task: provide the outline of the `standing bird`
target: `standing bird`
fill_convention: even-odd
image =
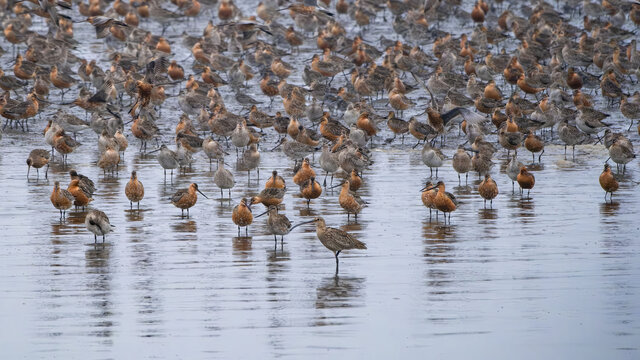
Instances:
[[[326,179],[329,173],[331,173],[331,182],[332,184],[334,174],[339,168],[340,166],[336,155],[330,151],[328,145],[325,143],[323,146],[321,155],[319,159],[320,166],[325,172],[325,177],[322,185],[326,187]]]
[[[529,173],[526,167],[522,166],[519,173],[517,177],[517,181],[519,184],[521,192],[522,195],[523,193],[523,189],[528,189],[527,198],[529,198],[529,194],[531,189],[534,187],[535,183],[535,178],[533,174]]]
[[[296,173],[293,178],[293,182],[298,185],[302,185],[305,182],[311,178],[316,176],[316,175],[315,171],[311,168],[309,159],[305,158],[302,163],[302,165],[298,171]]]
[[[232,214],[232,220],[238,227],[238,236],[240,236],[240,228],[245,226],[245,235],[248,236],[248,226],[252,223],[253,219],[252,210],[251,212],[250,203],[244,197],[239,204],[234,207]]]
[[[339,262],[338,257],[340,253],[345,250],[356,249],[360,249],[367,250],[366,244],[360,241],[350,234],[342,230],[326,226],[325,220],[321,217],[317,217],[312,220],[300,223],[291,228],[292,229],[303,224],[314,223],[316,224],[316,233],[319,240],[325,247],[333,252],[336,260],[336,274],[339,268]]]
[[[461,178],[460,174],[465,174],[466,179],[464,184],[468,184],[468,173],[471,169],[472,165],[471,160],[471,156],[465,151],[463,146],[459,146],[457,150],[456,154],[454,154],[452,164],[454,169],[458,174],[459,182],[459,186],[461,182]]]
[[[303,198],[307,199],[307,206],[309,209],[310,201],[311,199],[315,199],[319,197],[322,193],[322,186],[315,180],[315,176],[311,176],[311,177],[300,184],[300,191]]]
[[[173,169],[175,169],[179,167],[178,158],[176,152],[170,150],[164,143],[159,149],[149,152],[149,154],[159,151],[160,152],[157,157],[158,163],[163,167],[164,171],[164,178],[166,181],[166,170],[170,168],[171,172],[170,174],[172,178],[173,173]]]
[[[354,214],[356,223],[358,214],[367,204],[358,196],[350,190],[350,180],[346,180],[342,185],[341,191],[339,197],[339,203],[341,207],[347,211],[349,221],[350,214]]]
[[[60,211],[60,222],[65,218],[66,212],[72,205],[74,198],[72,194],[68,191],[60,188],[60,184],[58,180],[54,184],[54,188],[51,194],[50,199],[54,207]]]
[[[441,150],[437,148],[432,147],[428,144],[425,144],[421,154],[423,163],[430,168],[430,176],[433,176],[433,168],[436,167],[436,179],[438,176],[438,168],[443,165],[443,162],[445,157]]]
[[[47,165],[47,168],[45,174],[45,178],[48,178],[48,174],[50,154],[48,150],[40,149],[35,149],[30,152],[28,159],[26,161],[28,168],[27,179],[29,176],[30,168],[33,167],[37,170],[37,175],[39,178],[39,169]]]
[[[231,188],[233,188],[235,184],[235,181],[232,173],[224,167],[225,162],[223,158],[219,160],[220,164],[219,164],[218,168],[214,174],[214,181],[215,185],[219,187],[221,192],[221,199],[223,196],[223,190],[228,188],[229,198],[231,200]]]
[[[612,193],[618,190],[619,185],[612,172],[610,167],[608,163],[605,163],[603,171],[599,177],[599,182],[601,186],[605,192],[605,203],[607,200],[607,194],[610,194],[610,199],[613,204],[612,195],[614,194]]]
[[[209,136],[203,140],[203,143],[202,147],[206,155],[210,161],[210,169],[211,171],[212,159],[216,159],[218,166],[219,164],[219,160],[223,158],[225,155],[229,155],[223,149],[220,144]]]
[[[483,197],[484,201],[484,206],[486,209],[486,200],[490,200],[490,205],[492,209],[492,201],[499,193],[497,185],[495,181],[491,178],[490,174],[486,174],[484,180],[480,184],[478,190],[479,194]]]
[[[85,185],[81,183],[81,178],[72,178],[72,179],[67,189],[74,197],[74,204],[76,209],[81,206],[83,210],[92,200],[92,194],[89,190]]]
[[[433,185],[431,181],[427,181],[425,187],[421,189],[421,198],[423,205],[429,208],[430,218],[430,222],[432,215],[432,210],[436,210],[436,216],[438,211],[435,207],[434,201],[438,190]]]
[[[105,213],[99,210],[94,209],[87,214],[85,218],[85,225],[89,231],[94,234],[94,243],[98,242],[97,241],[97,236],[102,236],[104,244],[105,239],[105,235],[112,231],[115,226],[110,224],[109,219]]]
[[[105,176],[108,170],[110,171],[112,176],[115,169],[116,175],[118,172],[118,166],[120,159],[119,151],[115,148],[110,145],[107,145],[106,149],[101,155],[100,159],[97,163],[98,167],[102,168]]]
[[[131,211],[133,202],[137,202],[137,206],[139,211],[139,202],[143,199],[144,195],[144,187],[142,183],[138,180],[136,171],[132,171],[130,181],[126,184],[125,191],[125,196],[129,199],[130,203],[130,207]]]
[[[271,177],[269,178],[265,184],[265,189],[269,188],[286,189],[286,184],[284,178],[278,175],[278,171],[274,170]]]
[[[525,139],[524,144],[526,149],[531,152],[532,156],[532,163],[535,163],[535,153],[541,152],[538,158],[539,164],[544,151],[544,141],[540,137],[531,132],[530,131],[528,135]]]
[[[256,216],[255,219],[265,214],[268,214],[267,225],[269,232],[274,235],[274,240],[277,245],[277,236],[280,235],[282,244],[284,236],[289,233],[292,226],[290,220],[283,214],[279,214],[277,206],[269,206],[268,210],[261,214]]]
[[[267,187],[261,191],[258,195],[253,197],[250,199],[251,205],[255,204],[260,203],[267,207],[272,206],[277,206],[281,203],[286,192],[286,188],[279,188]]]
[[[61,129],[56,132],[53,139],[54,148],[62,155],[63,159],[63,164],[65,164],[67,159],[67,155],[72,152],[82,144],[76,141],[65,133],[65,131]]]
[[[445,186],[443,181],[439,181],[436,185],[424,190],[431,190],[437,188],[437,193],[434,199],[434,205],[437,210],[443,212],[446,225],[447,213],[449,214],[449,224],[451,212],[457,210],[458,202],[454,195],[448,192],[445,192]]]
[[[523,166],[522,162],[518,161],[516,152],[515,154],[514,152],[512,159],[508,164],[505,170],[507,176],[511,179],[512,183],[512,194],[514,191],[514,185],[520,172],[520,168]]]
[[[187,209],[187,217],[189,217],[189,209],[195,205],[197,201],[197,192],[203,196],[208,199],[209,198],[198,189],[198,185],[195,183],[191,183],[188,189],[180,189],[172,196],[170,200],[173,205],[181,209],[181,214],[184,218],[184,210]]]

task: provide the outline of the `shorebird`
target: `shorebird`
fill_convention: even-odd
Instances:
[[[54,187],[50,197],[51,202],[55,208],[60,211],[60,222],[65,218],[66,212],[72,205],[74,198],[72,194],[68,191],[60,188],[60,184],[58,180],[54,183]]]
[[[454,153],[452,164],[454,169],[458,174],[459,182],[459,186],[461,182],[461,178],[460,174],[465,174],[465,184],[469,183],[468,182],[468,172],[472,169],[471,157],[465,150],[461,144],[458,148],[455,154]]]
[[[523,190],[526,189],[528,190],[527,197],[529,199],[530,190],[534,187],[535,183],[535,179],[534,175],[529,172],[525,166],[522,166],[519,173],[517,177],[517,182],[519,183],[520,189],[521,194],[523,194]]]
[[[311,176],[310,178],[304,181],[300,185],[300,191],[303,198],[307,199],[307,206],[309,209],[310,201],[319,197],[322,193],[322,187],[316,180],[315,176]]]
[[[319,240],[325,247],[333,252],[336,260],[336,273],[339,268],[339,262],[338,257],[341,252],[345,250],[356,249],[360,249],[364,250],[367,249],[366,244],[360,241],[352,235],[342,230],[326,226],[325,220],[321,217],[317,217],[312,220],[300,223],[293,226],[290,230],[303,224],[316,223],[316,233]]]
[[[300,168],[296,173],[293,178],[293,182],[297,185],[301,185],[305,182],[312,177],[315,177],[316,175],[315,171],[311,168],[309,159],[305,158],[302,163],[301,167]]]
[[[225,152],[219,143],[211,138],[211,136],[209,136],[203,140],[202,149],[203,147],[204,152],[210,161],[210,171],[212,167],[212,160],[216,158],[217,166],[219,165],[219,160],[224,158],[224,156],[229,154]]]
[[[583,143],[588,137],[585,133],[581,132],[578,128],[569,124],[567,120],[562,120],[558,125],[558,133],[559,137],[565,144],[564,148],[565,160],[566,158],[566,153],[567,145],[572,146],[572,156],[575,160],[575,145]]]
[[[176,152],[171,150],[163,143],[160,148],[152,151],[148,154],[154,153],[158,151],[160,152],[157,157],[159,164],[163,167],[164,171],[164,178],[166,182],[166,170],[170,168],[171,172],[170,175],[172,180],[173,173],[173,169],[179,168],[178,158]]]
[[[80,177],[72,178],[67,190],[71,193],[74,198],[74,203],[73,203],[76,209],[81,206],[83,210],[93,199],[92,194],[86,185],[82,183]]]
[[[445,157],[441,150],[437,148],[432,147],[428,144],[425,144],[422,150],[422,160],[424,164],[430,168],[430,176],[433,176],[433,168],[436,168],[436,179],[438,176],[438,168],[442,166]]]
[[[242,159],[242,163],[243,167],[247,172],[250,180],[250,171],[256,168],[257,172],[257,176],[259,180],[260,153],[257,148],[257,144],[251,144],[247,150],[243,154]]]
[[[187,209],[187,217],[189,217],[189,209],[195,205],[197,201],[197,192],[203,196],[208,199],[208,197],[199,190],[197,183],[191,183],[189,188],[177,190],[175,194],[170,198],[171,203],[175,206],[181,209],[181,216],[184,217],[184,210]]]
[[[404,143],[404,136],[409,130],[409,126],[408,122],[400,118],[396,117],[393,111],[389,111],[387,119],[387,125],[390,130],[394,133],[394,137],[390,140],[393,141],[397,135],[402,135],[402,143]]]
[[[360,212],[362,208],[366,207],[366,203],[358,196],[350,190],[350,180],[346,180],[342,185],[341,190],[339,197],[339,204],[347,213],[349,222],[350,214],[354,214],[355,220],[357,223],[357,217]]]
[[[142,183],[138,179],[136,171],[132,171],[130,181],[126,184],[125,191],[125,196],[129,199],[130,203],[130,209],[132,210],[133,206],[133,202],[137,202],[137,208],[139,211],[139,202],[143,199],[144,195],[144,187]]]
[[[530,132],[525,139],[524,144],[526,149],[531,152],[532,156],[532,163],[535,163],[535,153],[541,152],[538,158],[539,163],[544,151],[544,141],[540,137],[536,135],[532,132]]]
[[[427,181],[425,186],[421,190],[421,198],[423,205],[429,209],[430,221],[432,217],[432,210],[436,210],[436,217],[438,211],[434,204],[435,197],[438,191],[437,187],[434,187],[432,181]]]
[[[636,156],[634,153],[633,145],[630,140],[623,136],[621,136],[612,141],[612,144],[608,147],[610,159],[615,162],[618,167],[622,164],[623,170],[623,174],[626,170],[626,164],[636,158]]]
[[[29,173],[31,167],[35,168],[37,172],[37,176],[39,177],[39,169],[46,165],[47,167],[45,174],[45,178],[48,178],[48,174],[50,154],[48,150],[42,149],[35,149],[30,152],[29,156],[26,161],[28,167],[27,178],[29,178]]]
[[[233,188],[235,184],[235,181],[232,173],[224,167],[225,162],[223,158],[219,160],[219,164],[218,168],[214,174],[213,178],[215,185],[219,187],[221,192],[221,198],[224,198],[223,191],[224,189],[228,189],[229,199],[231,199],[231,188]]]
[[[68,154],[72,152],[81,145],[81,144],[66,134],[64,130],[60,129],[55,134],[53,138],[53,142],[55,150],[59,152],[62,156],[63,160],[63,164],[66,164]]]
[[[286,235],[291,231],[292,225],[290,221],[285,214],[279,214],[276,206],[269,206],[267,211],[254,217],[257,218],[263,216],[264,214],[268,214],[267,225],[268,230],[274,236],[274,240],[277,245],[277,236],[280,235],[281,237],[281,243],[283,243],[284,235]]]
[[[285,188],[267,187],[261,191],[258,195],[251,198],[250,203],[251,205],[261,203],[266,207],[279,205],[283,200],[286,190]]]
[[[449,224],[451,220],[450,221],[451,212],[457,210],[458,202],[454,195],[450,193],[445,191],[445,186],[443,181],[439,181],[436,185],[429,188],[423,189],[426,191],[431,190],[437,188],[437,193],[433,199],[433,203],[436,209],[444,213],[445,225],[447,218],[447,214],[449,214]]]
[[[276,170],[272,171],[272,175],[267,181],[265,184],[265,189],[268,188],[286,189],[286,184],[284,178],[278,175],[278,173]]]
[[[605,192],[605,203],[607,200],[607,194],[610,194],[610,200],[612,204],[613,202],[612,198],[613,192],[618,190],[619,185],[612,172],[610,167],[608,163],[605,163],[603,171],[599,177],[599,182],[601,186]]]
[[[322,152],[319,160],[320,166],[325,172],[325,177],[323,182],[323,186],[327,187],[326,180],[329,173],[331,174],[331,185],[333,181],[334,173],[338,170],[340,166],[338,162],[337,156],[329,150],[329,146],[325,143],[322,148]]]
[[[602,120],[610,115],[593,109],[583,106],[578,108],[578,115],[576,119],[576,126],[582,131],[588,135],[594,134],[600,139],[597,134],[601,131],[603,127],[610,126],[600,120]]]
[[[85,220],[85,225],[89,231],[94,234],[94,243],[97,243],[97,236],[102,236],[103,244],[105,240],[105,235],[113,231],[114,225],[110,224],[108,216],[103,212],[97,209],[93,209],[86,215]]]
[[[248,226],[252,224],[253,220],[252,212],[250,207],[251,205],[246,198],[243,198],[238,205],[235,206],[232,213],[232,221],[237,225],[238,229],[238,236],[240,236],[240,228],[245,226],[245,236],[248,236]]]
[[[479,184],[478,190],[479,194],[483,197],[484,201],[484,206],[486,209],[486,200],[490,200],[490,205],[492,209],[492,201],[498,194],[498,187],[496,183],[489,174],[486,174],[484,180]]]

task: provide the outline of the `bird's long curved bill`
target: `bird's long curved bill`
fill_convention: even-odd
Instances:
[[[336,185],[330,187],[327,189],[332,189],[337,187],[341,187],[345,182],[341,182],[343,183],[340,183]]]
[[[262,216],[266,214],[267,212],[268,214],[268,210],[254,217],[255,218],[261,217]]]
[[[198,189],[197,191],[203,196],[207,199],[209,199],[207,196]]]
[[[279,141],[281,142],[277,142],[279,143],[269,151],[272,151],[278,148],[282,143],[282,141]]]
[[[309,220],[311,221],[307,221],[299,223],[293,226],[289,229],[289,233],[290,232],[297,227],[298,227],[305,224],[309,224],[315,222],[315,220]]]
[[[426,187],[421,189],[420,192],[422,192],[430,190],[437,188],[437,186],[433,186],[429,187]]]
[[[154,150],[153,150],[147,153],[148,154],[154,153],[159,151],[161,149],[159,148]]]

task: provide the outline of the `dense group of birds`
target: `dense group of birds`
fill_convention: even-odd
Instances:
[[[521,146],[532,154],[532,163],[541,162],[545,144],[563,144],[572,148],[589,143],[609,149],[599,181],[607,196],[618,190],[618,181],[608,161],[615,163],[619,174],[636,157],[628,135],[640,114],[640,93],[636,90],[640,76],[640,57],[636,40],[640,17],[640,3],[622,0],[544,2],[433,0],[345,0],[263,1],[244,14],[232,0],[88,0],[3,0],[1,13],[4,41],[16,60],[0,69],[0,114],[6,119],[3,129],[18,137],[34,126],[50,148],[30,151],[27,160],[29,178],[32,166],[38,172],[56,158],[66,167],[69,156],[97,143],[100,154],[97,164],[106,176],[117,177],[123,154],[134,137],[143,156],[154,156],[172,181],[173,171],[192,172],[193,154],[202,150],[208,159],[213,183],[231,199],[235,173],[224,166],[235,156],[243,172],[260,171],[260,151],[280,151],[293,162],[294,183],[309,206],[329,188],[340,187],[338,203],[355,222],[366,204],[357,194],[375,157],[371,147],[399,146],[405,149],[405,134],[414,138],[431,176],[420,196],[427,209],[443,213],[445,225],[459,204],[438,176],[438,168],[444,165],[446,145],[455,142],[451,161],[460,182],[468,183],[468,172],[478,173],[478,194],[490,205],[499,192],[491,173],[499,149],[507,150],[506,174],[528,200],[535,183],[534,171],[517,157]],[[267,214],[267,227],[277,242],[297,226],[315,222],[318,239],[336,255],[347,249],[366,249],[365,245],[344,230],[328,227],[321,216],[294,225],[278,211],[289,182],[273,170],[260,194],[245,195],[233,210],[229,220],[246,229],[258,217]],[[50,199],[63,221],[71,206],[84,209],[92,202],[96,190],[93,181],[69,168],[70,182],[66,189],[56,180]],[[202,193],[195,182],[166,200],[188,215]],[[94,208],[86,213],[85,225],[96,239],[114,230],[106,214]],[[124,190],[132,208],[144,200],[144,187],[134,170]],[[97,39],[101,49],[92,60],[80,58],[74,50]],[[97,134],[97,142],[81,147],[75,135],[89,128]],[[164,34],[182,26],[187,30],[172,43]],[[94,27],[92,36],[74,36],[74,28]],[[161,133],[158,122],[175,125],[175,134]],[[386,30],[375,37],[368,33],[373,23]],[[267,212],[253,215],[255,205],[263,204]],[[208,21],[204,29],[193,29],[201,20]],[[332,186],[334,174],[344,180]],[[325,172],[323,181],[316,170]]]

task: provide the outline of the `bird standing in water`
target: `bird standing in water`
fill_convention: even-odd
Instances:
[[[618,190],[619,186],[618,182],[615,178],[608,163],[605,162],[603,171],[599,177],[599,182],[601,186],[605,192],[605,203],[607,200],[607,194],[610,194],[610,200],[612,204],[613,202],[612,198],[613,192]]]
[[[97,236],[102,236],[104,244],[105,239],[105,235],[111,232],[115,226],[110,224],[109,219],[105,213],[99,210],[94,209],[87,214],[85,218],[85,224],[88,230],[94,234],[94,242],[97,242]]]
[[[490,205],[492,208],[492,201],[498,194],[498,188],[496,183],[489,174],[486,174],[484,180],[480,184],[478,190],[479,194],[483,197],[484,201],[484,206],[486,209],[486,200],[490,200]]]
[[[132,210],[133,206],[133,202],[137,202],[137,208],[139,211],[139,202],[143,199],[144,195],[144,187],[142,183],[138,179],[136,171],[132,171],[130,180],[126,185],[125,190],[125,194],[130,202],[130,209]]]
[[[535,183],[535,178],[533,174],[529,173],[526,167],[522,166],[518,175],[517,176],[517,182],[519,183],[521,195],[523,194],[523,190],[526,189],[528,190],[527,195],[527,199],[530,199],[529,194],[530,194],[530,190],[534,187]]]
[[[316,233],[319,240],[325,247],[333,252],[336,260],[336,273],[338,272],[339,264],[338,256],[343,250],[360,249],[364,250],[367,249],[366,244],[360,241],[352,235],[340,229],[327,227],[325,221],[322,217],[317,217],[312,220],[300,223],[291,228],[290,230],[303,224],[316,223]]]
[[[181,214],[184,218],[184,210],[187,209],[187,217],[189,217],[189,208],[194,206],[197,201],[197,192],[203,196],[208,199],[208,197],[199,190],[197,183],[193,183],[186,189],[179,189],[170,199],[172,204],[177,207],[181,209]]]

